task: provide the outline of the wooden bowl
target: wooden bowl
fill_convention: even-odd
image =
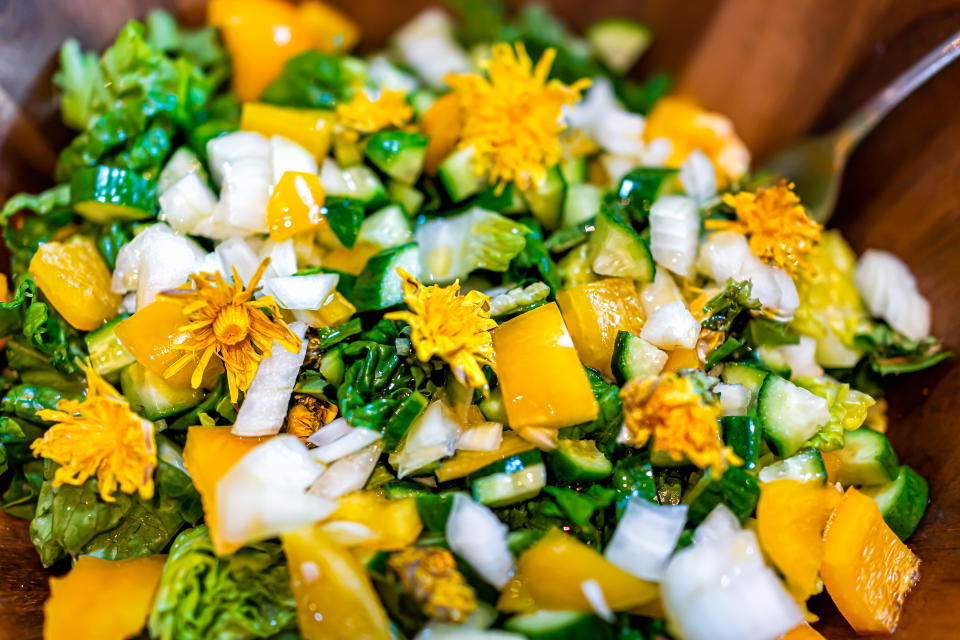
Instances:
[[[960,0],[933,0],[895,3],[888,0],[796,0],[792,2],[761,0],[592,0],[556,0],[550,4],[578,30],[600,17],[623,15],[640,19],[654,28],[658,38],[638,71],[668,70],[674,74],[680,90],[731,116],[757,158],[809,131],[823,131],[838,123],[860,103],[960,25]],[[955,350],[960,345],[960,285],[960,66],[956,63],[926,85],[887,118],[853,156],[834,219],[859,252],[871,246],[892,250],[909,263],[934,308],[934,332]],[[165,6],[191,22],[203,20],[203,0],[0,0],[0,200],[18,191],[45,187],[58,150],[70,137],[60,124],[50,80],[58,47],[65,37],[75,36],[87,47],[105,47],[126,19],[142,16],[150,7]],[[907,377],[890,392],[890,436],[902,461],[920,471],[930,482],[932,504],[910,544],[922,561],[920,584],[909,597],[896,638],[940,640],[959,637],[960,609],[960,475],[953,466],[960,462],[960,431],[954,425],[960,410],[960,366],[953,360],[933,370]],[[41,606],[46,594],[46,576],[28,539],[26,524],[1,516],[0,521],[0,640],[41,638]],[[340,0],[336,2],[363,25],[368,49],[383,43],[389,32],[429,3],[420,0]],[[813,600],[812,607],[823,619],[819,626],[828,639],[849,638],[854,635],[824,595]]]

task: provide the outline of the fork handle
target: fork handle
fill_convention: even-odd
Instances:
[[[960,30],[950,36],[934,49],[904,72],[850,116],[839,129],[842,133],[841,138],[851,147],[864,138],[883,117],[916,89],[960,55]]]

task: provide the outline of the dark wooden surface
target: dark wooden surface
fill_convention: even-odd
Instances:
[[[578,29],[601,16],[628,15],[648,22],[660,36],[641,64],[641,71],[669,70],[676,75],[679,89],[730,115],[757,158],[805,132],[827,130],[934,44],[960,26],[960,0],[592,0],[555,0],[551,4]],[[909,263],[934,307],[934,329],[955,351],[960,345],[960,137],[960,62],[930,82],[893,113],[857,150],[850,165],[835,219],[858,251],[874,246],[893,250]],[[203,19],[201,0],[0,0],[0,200],[18,189],[43,187],[55,155],[68,134],[59,126],[48,78],[60,40],[72,34],[89,47],[106,45],[123,22],[153,6],[167,6],[194,20]],[[930,372],[907,378],[890,395],[890,435],[902,460],[922,472],[930,482],[932,503],[911,545],[922,560],[922,581],[909,598],[896,638],[938,640],[960,637],[960,429],[960,365],[955,361]],[[0,516],[0,640],[39,638],[45,579],[22,523]],[[429,3],[418,0],[340,0],[336,3],[364,24],[367,47],[379,45],[394,27]],[[855,637],[825,597],[812,604],[823,620],[819,627],[830,640]]]

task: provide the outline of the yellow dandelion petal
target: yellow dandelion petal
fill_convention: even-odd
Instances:
[[[156,448],[153,424],[132,411],[123,396],[107,382],[87,362],[85,369],[88,389],[84,401],[61,400],[54,411],[47,409],[36,412],[39,418],[54,423],[43,435],[31,444],[33,454],[50,459],[60,465],[54,474],[53,487],[65,484],[80,485],[95,474],[101,499],[108,502],[116,501],[113,495],[117,490],[128,494],[139,493],[142,498],[151,499],[154,493],[153,472],[157,464]]]
[[[386,89],[372,99],[362,88],[358,88],[349,103],[337,105],[337,110],[340,124],[348,130],[365,134],[373,133],[389,127],[401,127],[410,121],[413,116],[413,108],[406,102],[406,94],[401,91]]]
[[[794,185],[782,179],[778,184],[772,187],[751,192],[728,193],[723,196],[723,202],[734,209],[737,217],[736,221],[710,220],[705,223],[706,229],[730,229],[746,235],[752,252],[764,261],[781,268],[791,275],[795,275],[798,269],[810,269],[811,265],[805,258],[819,243],[822,226],[808,216],[798,197],[792,190]]]
[[[203,352],[192,376],[191,383],[194,387],[200,386],[205,368],[214,355],[222,360],[226,370],[231,400],[236,403],[240,392],[249,388],[261,360],[269,355],[274,341],[292,352],[298,352],[302,343],[281,318],[279,309],[271,297],[252,299],[253,294],[270,261],[268,257],[263,261],[245,287],[235,268],[233,272],[233,285],[227,284],[220,274],[192,274],[191,279],[195,288],[160,294],[163,298],[180,304],[188,321],[180,330],[190,334],[187,339],[174,347],[189,353],[169,367],[164,375],[169,378],[191,361],[194,353]]]
[[[634,446],[640,447],[651,441],[652,451],[665,453],[677,461],[686,459],[700,468],[709,468],[716,474],[721,474],[726,464],[741,465],[742,461],[721,440],[719,419],[722,412],[718,403],[705,403],[689,380],[672,374],[630,381],[620,390],[624,412],[624,424]]]
[[[490,317],[488,297],[476,290],[460,296],[459,281],[447,287],[424,286],[414,277],[402,269],[396,269],[403,282],[404,299],[409,310],[387,313],[384,318],[405,321],[411,328],[411,342],[418,359],[425,362],[436,356],[446,361],[457,379],[473,388],[482,388],[488,385],[482,369],[482,365],[494,366],[494,354],[491,331],[498,325]]]
[[[589,79],[581,79],[569,86],[547,78],[557,52],[548,48],[535,66],[520,42],[513,47],[505,42],[493,45],[492,58],[483,65],[489,74],[450,74],[446,80],[459,101],[463,125],[459,148],[474,147],[477,175],[489,174],[489,181],[501,192],[511,181],[524,190],[543,182],[547,168],[557,163],[563,155],[559,136],[565,127],[562,121],[562,106],[573,104],[590,84]]]

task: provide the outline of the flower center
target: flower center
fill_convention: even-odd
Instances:
[[[236,344],[247,337],[250,326],[249,316],[247,310],[241,306],[231,304],[221,309],[213,325],[213,329],[216,336],[221,343],[228,345]]]

